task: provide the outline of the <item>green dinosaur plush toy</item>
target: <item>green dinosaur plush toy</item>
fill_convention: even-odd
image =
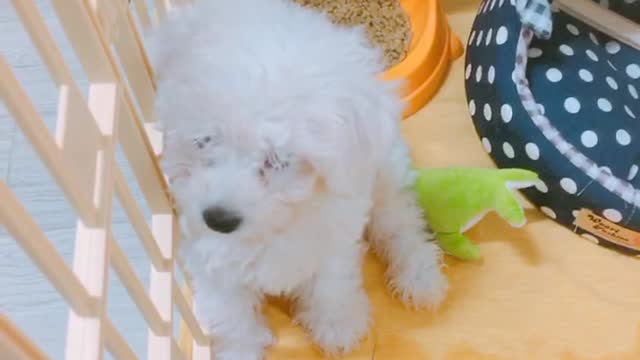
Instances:
[[[537,174],[530,171],[517,169],[445,168],[418,170],[418,177],[415,187],[419,197],[419,203],[442,249],[447,253],[455,257],[466,260],[474,260],[480,258],[479,248],[468,239],[463,233],[475,225],[490,211],[495,211],[514,227],[522,227],[526,222],[524,211],[514,194],[514,190],[534,186],[538,180]]]

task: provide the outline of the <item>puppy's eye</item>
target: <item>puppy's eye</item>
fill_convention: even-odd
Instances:
[[[276,170],[276,171],[284,169],[290,165],[290,161],[285,158],[283,158],[275,152],[270,154],[264,159],[263,168],[269,170]]]
[[[203,136],[205,137],[196,138],[195,137],[194,142],[199,149],[203,149],[207,144],[211,142],[211,136]]]

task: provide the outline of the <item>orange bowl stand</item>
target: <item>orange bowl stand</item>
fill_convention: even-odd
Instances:
[[[403,117],[406,118],[412,115],[424,106],[435,95],[445,79],[452,61],[461,56],[463,52],[463,46],[460,40],[452,33],[445,14],[440,4],[440,0],[399,0],[402,6],[409,16],[412,33],[412,38],[409,49],[404,60],[392,67],[382,74],[382,78],[388,80],[400,80],[405,82],[401,90],[406,105]]]

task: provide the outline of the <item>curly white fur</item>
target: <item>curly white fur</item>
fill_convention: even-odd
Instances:
[[[158,74],[157,115],[166,137],[163,164],[182,214],[183,241],[180,252],[194,281],[200,321],[212,334],[218,359],[262,359],[265,347],[275,341],[260,311],[263,294],[287,294],[297,299],[296,319],[309,330],[314,340],[329,353],[349,352],[367,333],[370,321],[368,299],[362,285],[363,233],[367,227],[370,243],[389,265],[389,286],[409,304],[431,306],[442,302],[448,285],[440,267],[441,252],[431,239],[411,188],[414,180],[408,148],[399,129],[402,105],[397,95],[397,85],[379,80],[377,76],[383,69],[380,52],[370,47],[363,28],[349,29],[333,26],[326,17],[284,0],[204,0],[179,12],[150,36],[149,42]],[[236,215],[240,223],[236,230],[225,233],[212,230],[203,219],[203,211],[214,207]]]

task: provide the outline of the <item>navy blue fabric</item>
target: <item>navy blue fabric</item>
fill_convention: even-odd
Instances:
[[[517,41],[521,26],[515,9],[509,1],[494,1],[495,7],[481,5],[474,23],[467,48],[465,70],[467,97],[474,124],[485,148],[499,167],[519,167],[533,170],[539,174],[545,185],[523,191],[525,195],[548,215],[572,230],[583,233],[574,225],[576,210],[587,208],[616,222],[629,229],[640,231],[640,211],[594,181],[573,165],[545,138],[524,110],[512,79]],[[551,40],[533,40],[531,47],[527,74],[532,92],[546,115],[565,138],[585,155],[621,179],[629,179],[635,188],[640,188],[640,174],[634,174],[640,164],[640,101],[637,93],[640,89],[640,76],[637,77],[636,66],[640,66],[640,53],[562,13],[554,13],[554,28]],[[588,239],[633,255],[639,252],[585,234]],[[611,6],[622,6],[625,0],[611,0]],[[578,112],[574,114],[576,102],[580,104]],[[499,42],[496,36],[498,32],[502,33]]]

